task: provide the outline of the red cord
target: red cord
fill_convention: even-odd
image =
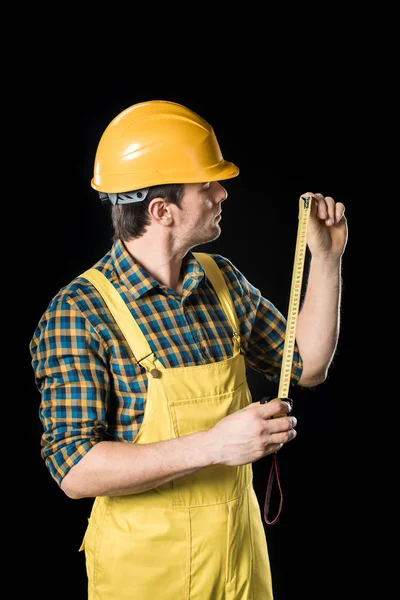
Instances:
[[[267,488],[264,506],[264,519],[267,525],[271,525],[277,522],[281,513],[283,502],[283,496],[279,474],[279,470],[278,463],[277,453],[274,453],[272,457],[272,462],[269,476],[267,486]],[[277,482],[280,494],[280,501],[277,516],[272,520],[268,520],[268,516],[269,506],[273,484],[275,477]]]

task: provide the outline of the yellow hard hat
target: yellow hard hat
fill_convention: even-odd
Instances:
[[[126,109],[113,119],[104,132],[100,140],[95,157],[94,175],[90,185],[99,192],[115,194],[141,189],[156,185],[179,183],[196,183],[229,179],[238,175],[239,171],[238,166],[224,160],[217,140],[212,127],[199,115],[182,105],[169,101],[155,100],[136,104]]]

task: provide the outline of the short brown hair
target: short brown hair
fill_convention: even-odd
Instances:
[[[111,217],[114,231],[113,238],[114,241],[118,240],[127,241],[141,237],[150,223],[150,219],[148,211],[148,206],[153,198],[160,197],[173,204],[178,204],[183,195],[184,189],[184,184],[168,184],[164,185],[159,185],[150,187],[147,197],[143,202],[139,202],[126,204],[117,204],[112,206],[111,211]]]

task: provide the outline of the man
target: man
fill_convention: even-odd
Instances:
[[[89,600],[161,599],[166,600],[270,600],[273,596],[267,546],[260,511],[252,483],[252,462],[275,452],[297,435],[288,403],[280,399],[264,404],[253,402],[246,379],[246,365],[277,381],[282,361],[286,321],[276,307],[262,295],[229,260],[221,255],[191,252],[194,247],[217,239],[221,231],[221,210],[228,193],[220,182],[239,175],[237,166],[224,160],[212,127],[192,110],[173,102],[151,101],[131,106],[116,117],[105,130],[97,148],[92,186],[110,206],[115,235],[111,249],[99,262],[58,292],[41,318],[30,345],[35,378],[41,394],[40,417],[44,428],[42,453],[52,477],[69,498],[95,498],[83,544],[86,556]],[[311,256],[306,295],[298,316],[291,383],[314,387],[325,380],[338,340],[341,291],[341,261],[348,237],[343,204],[318,193],[307,193],[312,199],[307,241]]]

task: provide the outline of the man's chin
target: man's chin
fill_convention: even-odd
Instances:
[[[214,241],[220,237],[221,233],[221,229],[218,225],[215,229],[214,235],[210,236],[208,239],[201,243],[209,243]]]
[[[212,237],[210,237],[197,240],[199,241],[194,242],[192,246],[190,247],[192,248],[205,244],[210,243],[214,241],[220,237],[221,232],[220,230],[217,234]]]

